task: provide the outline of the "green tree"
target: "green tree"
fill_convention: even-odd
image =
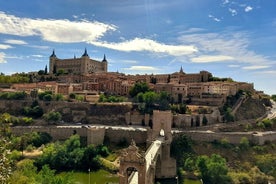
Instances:
[[[51,111],[49,112],[48,113],[43,115],[43,117],[46,121],[51,122],[57,122],[61,120],[62,118],[62,116],[59,112]]]
[[[274,95],[271,95],[272,100],[276,102],[276,94],[272,94]]]
[[[204,126],[207,125],[208,121],[207,117],[204,115],[202,121],[202,123]]]
[[[143,82],[137,82],[139,83],[134,83],[136,84],[132,87],[130,89],[129,93],[131,97],[135,97],[137,94],[141,92],[144,93],[149,91],[149,85],[148,87],[147,83]]]
[[[248,150],[250,146],[249,140],[245,137],[242,137],[240,141],[240,142],[239,146],[241,150]]]
[[[226,184],[227,183],[231,183],[231,178],[227,175],[228,171],[227,165],[226,164],[226,160],[219,155],[215,154],[212,154],[210,158],[208,156],[202,155],[204,156],[199,156],[197,160],[197,166],[201,174],[201,175],[203,182],[207,184],[222,183]]]
[[[174,138],[171,144],[171,153],[174,158],[176,158],[177,162],[181,165],[182,165],[186,158],[184,158],[190,156],[194,152],[192,148],[192,140],[188,137],[182,134]]]
[[[8,154],[9,156],[9,152],[8,145],[10,144],[5,138],[0,135],[0,183],[2,184],[7,183],[9,182],[7,182],[12,173],[12,166],[11,159],[10,161]]]

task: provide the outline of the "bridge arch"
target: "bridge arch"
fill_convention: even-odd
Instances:
[[[134,141],[132,139],[131,145],[123,151],[123,152],[120,159],[120,168],[119,172],[120,178],[120,184],[128,184],[132,179],[132,181],[138,179],[137,184],[145,184],[146,182],[146,162],[145,157],[143,152],[139,152],[139,150]]]

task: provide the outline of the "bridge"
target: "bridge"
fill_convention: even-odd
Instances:
[[[134,140],[132,140],[131,145],[123,151],[120,160],[120,171],[119,169],[120,184],[153,184],[156,178],[175,178],[176,174],[176,160],[170,157],[170,146],[172,139],[171,128],[172,118],[172,114],[168,111],[153,111],[153,124],[152,129],[148,129],[148,138],[147,142],[148,146],[147,151],[145,152],[140,151],[136,145]]]

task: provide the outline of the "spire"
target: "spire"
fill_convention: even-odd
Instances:
[[[104,57],[102,61],[103,62],[107,62],[105,53],[104,56]]]
[[[184,73],[183,70],[182,66],[181,65],[180,72],[180,73]]]
[[[74,59],[76,59],[76,55],[74,53]]]
[[[54,48],[52,54],[50,57],[56,57]]]
[[[83,55],[82,56],[82,57],[86,56],[89,57],[89,55],[87,53],[87,49],[85,47],[85,51]]]

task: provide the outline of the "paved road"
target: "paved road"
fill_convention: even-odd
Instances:
[[[272,107],[268,113],[267,118],[271,119],[276,118],[276,102],[275,101],[271,101],[272,103]]]

